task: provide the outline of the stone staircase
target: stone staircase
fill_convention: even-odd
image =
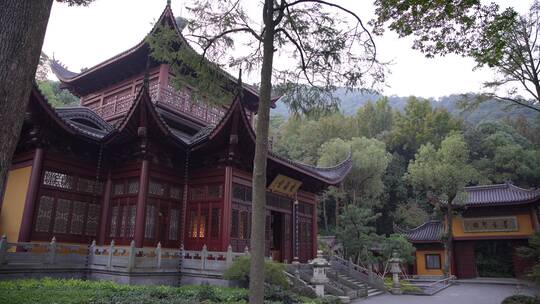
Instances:
[[[348,274],[339,273],[338,272],[337,277],[339,281],[350,286],[356,290],[359,291],[358,297],[367,297],[367,298],[379,295],[384,293],[384,291],[370,286],[368,284],[360,282],[360,281],[347,275]]]
[[[329,282],[324,285],[325,294],[341,297],[342,302],[347,303],[352,300],[362,298],[367,298],[376,296],[385,293],[384,284],[380,285],[369,281],[367,276],[360,276],[355,269],[340,267],[331,263],[331,267],[327,271],[327,277],[329,278]],[[310,264],[302,264],[290,267],[287,271],[289,274],[298,277],[300,281],[306,284],[311,281],[313,270]]]

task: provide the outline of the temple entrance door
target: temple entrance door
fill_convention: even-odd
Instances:
[[[273,211],[271,211],[271,247],[270,252],[273,260],[276,261],[282,262],[283,258],[283,224],[284,222],[283,217],[284,213]]]
[[[495,241],[491,240],[489,241],[479,241],[475,242],[475,261],[477,272],[479,277],[514,277],[513,252],[512,243],[507,241]]]

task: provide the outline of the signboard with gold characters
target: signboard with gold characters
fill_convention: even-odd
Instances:
[[[302,184],[302,182],[286,176],[279,174],[274,179],[268,188],[271,192],[277,192],[291,197],[295,195],[299,189]]]
[[[518,224],[516,216],[510,216],[508,217],[494,217],[472,218],[464,218],[463,220],[464,232],[511,232],[518,231]]]

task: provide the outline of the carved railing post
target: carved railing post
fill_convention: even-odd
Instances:
[[[161,252],[161,244],[162,243],[158,242],[156,250],[156,262],[158,270],[160,267],[161,269],[161,261],[162,257]]]
[[[231,266],[233,257],[232,247],[233,246],[229,245],[227,250],[226,257],[226,264],[227,268]]]
[[[96,246],[96,240],[93,240],[89,248],[88,257],[88,262],[87,260],[88,265],[92,265],[94,263]]]
[[[112,265],[112,261],[115,248],[115,241],[113,240],[112,239],[110,245],[109,249],[109,253],[107,263],[107,268],[110,269],[111,269]]]
[[[349,256],[348,265],[347,264],[349,275],[352,275],[353,271],[353,264],[351,256],[350,258]]]
[[[6,259],[6,255],[8,246],[7,242],[7,238],[5,234],[3,234],[0,240],[0,265],[6,264],[7,263]]]
[[[180,265],[180,271],[183,267],[183,262],[185,255],[184,247],[183,243],[181,243],[180,248],[180,258],[179,263],[180,263],[179,267]]]
[[[56,263],[57,247],[56,239],[53,235],[53,237],[48,247],[49,255],[49,264],[51,264],[52,265]]]
[[[208,252],[206,244],[204,244],[201,253],[201,270],[202,270],[206,269],[206,263]]]
[[[135,268],[135,261],[136,253],[135,242],[133,239],[130,244],[128,259],[127,270],[130,271]]]
[[[248,246],[245,246],[244,251],[244,255],[248,257],[250,256],[249,250]]]

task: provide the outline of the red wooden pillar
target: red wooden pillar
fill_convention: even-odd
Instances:
[[[540,225],[537,212],[536,213],[536,208],[537,208],[534,203],[530,208],[530,213],[533,226],[534,231],[540,231]]]
[[[317,250],[318,246],[317,237],[317,200],[315,199],[314,201],[312,215],[312,243],[313,253],[312,258],[315,258],[317,255]]]
[[[111,174],[109,170],[107,180],[105,186],[103,198],[102,203],[100,228],[98,238],[98,244],[103,245],[106,239],[107,228],[109,223],[110,201],[112,184]]]
[[[293,263],[298,263],[299,261],[299,226],[298,219],[299,221],[298,214],[298,205],[299,203],[297,197],[293,203],[292,209],[293,237]]]
[[[233,168],[229,166],[226,166],[225,169],[224,188],[223,199],[223,206],[222,233],[221,235],[222,239],[221,245],[223,250],[227,250],[227,248],[230,244],[231,215],[232,211],[232,183],[233,175],[232,177]]]
[[[135,229],[135,234],[134,239],[136,248],[140,248],[143,247],[145,227],[145,212],[148,184],[149,162],[147,159],[143,159],[141,164],[141,168],[139,184],[139,190],[137,200],[136,210]]]
[[[23,213],[18,239],[19,242],[28,242],[31,240],[31,236],[34,212],[40,183],[43,160],[43,149],[38,147],[35,151],[33,160],[28,189],[27,189],[24,208]]]

